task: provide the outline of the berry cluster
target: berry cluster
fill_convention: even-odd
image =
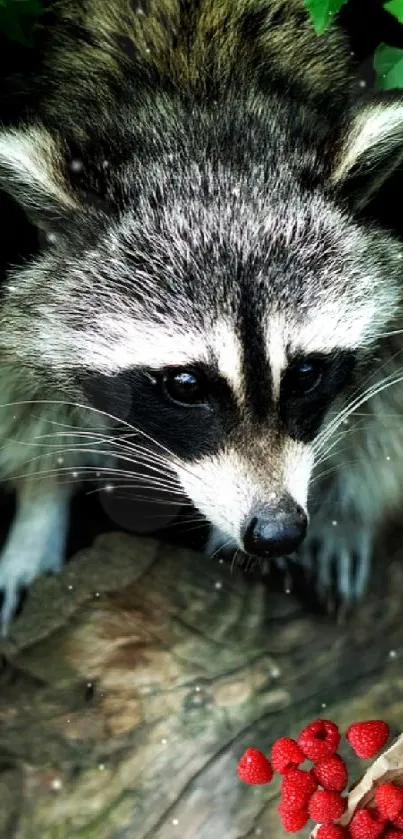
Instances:
[[[330,720],[317,719],[304,728],[295,740],[288,737],[282,737],[273,744],[270,759],[257,749],[247,749],[238,764],[238,777],[248,784],[268,784],[276,772],[282,775],[281,798],[278,810],[284,829],[288,832],[298,832],[311,819],[316,822],[315,839],[399,839],[403,839],[403,788],[392,782],[379,783],[376,788],[373,805],[357,808],[346,827],[340,823],[347,807],[347,797],[343,794],[348,784],[348,774],[345,762],[337,752],[341,739],[339,727]],[[380,719],[351,724],[345,736],[356,755],[363,759],[371,759],[383,748],[389,737],[389,726]],[[300,768],[307,759],[314,765],[307,769]]]

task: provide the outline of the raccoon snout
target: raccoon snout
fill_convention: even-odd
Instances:
[[[287,495],[276,508],[264,507],[258,508],[246,522],[243,534],[243,543],[245,551],[249,554],[259,557],[280,557],[293,553],[300,545],[305,537],[307,529],[307,516],[303,509]]]

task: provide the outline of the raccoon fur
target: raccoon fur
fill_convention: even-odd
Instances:
[[[320,591],[327,593],[335,577],[339,594],[347,604],[361,598],[367,583],[374,535],[385,516],[403,506],[402,246],[399,239],[362,215],[372,197],[400,163],[403,152],[403,98],[398,94],[359,97],[346,43],[336,27],[317,38],[301,0],[57,0],[45,22],[41,62],[26,99],[21,93],[21,121],[0,130],[0,185],[20,205],[40,231],[41,251],[22,266],[10,268],[3,286],[0,319],[0,475],[17,493],[17,511],[0,559],[0,587],[4,593],[2,625],[6,633],[21,589],[44,571],[57,571],[63,563],[70,497],[76,486],[96,469],[108,481],[144,485],[191,502],[212,525],[210,551],[223,547],[263,558],[291,555],[306,566],[316,565]]]

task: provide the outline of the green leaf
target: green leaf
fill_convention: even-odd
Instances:
[[[26,46],[31,46],[33,42],[33,28],[38,17],[43,11],[43,7],[42,0],[0,0],[0,31],[10,40],[16,41]]]
[[[330,25],[333,17],[338,13],[347,0],[304,0],[304,3],[310,14],[315,30],[318,35],[322,34]]]
[[[377,90],[386,90],[398,88],[403,88],[403,49],[392,47],[386,44],[380,44],[376,50],[374,56],[374,67],[376,75],[376,86]]]
[[[391,14],[395,16],[400,23],[403,23],[403,0],[389,0],[389,2],[385,3],[385,9]]]

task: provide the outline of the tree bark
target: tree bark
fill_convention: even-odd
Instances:
[[[3,656],[0,677],[0,836],[6,839],[213,839],[284,838],[277,814],[279,783],[252,788],[237,781],[236,764],[244,749],[251,745],[268,752],[275,737],[294,734],[316,716],[332,718],[345,728],[354,719],[381,717],[389,722],[395,735],[403,729],[403,624],[402,619],[403,565],[396,559],[381,571],[381,584],[349,622],[340,627],[333,620],[309,615],[293,596],[270,591],[264,582],[248,580],[239,572],[188,551],[117,533],[99,536],[92,548],[77,555],[57,578],[41,579],[34,585],[24,609],[1,648]],[[349,754],[350,768],[358,774],[363,774]]]

